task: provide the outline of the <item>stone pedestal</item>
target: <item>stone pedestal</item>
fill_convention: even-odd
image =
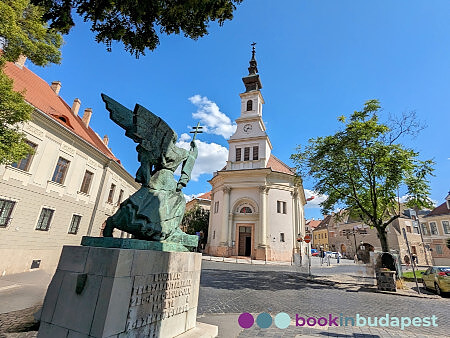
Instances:
[[[377,271],[376,273],[376,277],[378,290],[392,291],[396,292],[397,291],[395,274],[397,273],[394,271]]]
[[[85,246],[64,246],[56,272],[48,288],[40,318],[41,322],[38,337],[174,337],[195,328],[201,265],[201,254],[188,252],[171,252]]]

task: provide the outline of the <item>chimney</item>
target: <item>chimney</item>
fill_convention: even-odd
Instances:
[[[59,81],[53,81],[51,85],[51,87],[56,94],[57,95],[59,95],[59,92],[61,88],[61,82]]]
[[[89,123],[92,115],[92,108],[86,108],[83,115],[82,120],[86,126],[87,127],[89,127]]]
[[[77,116],[81,105],[81,101],[77,98],[75,98],[73,102],[73,104],[71,110],[74,115]]]
[[[109,141],[109,137],[106,135],[104,135],[103,140],[103,144],[104,142],[105,146],[108,146]]]
[[[22,69],[24,66],[27,59],[27,57],[23,55],[20,55],[16,62],[15,63],[18,67]]]

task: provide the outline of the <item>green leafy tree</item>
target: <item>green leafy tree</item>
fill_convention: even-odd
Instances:
[[[195,39],[208,34],[208,22],[213,21],[218,21],[219,25],[223,25],[224,21],[233,19],[233,12],[242,0],[129,0],[115,1],[93,0],[32,0],[34,4],[44,7],[46,11],[44,18],[50,22],[50,26],[66,34],[74,26],[73,13],[80,15],[84,20],[91,22],[91,30],[96,34],[95,41],[105,43],[110,51],[111,41],[120,41],[124,44],[125,49],[136,56],[143,55],[146,48],[153,50],[158,46],[159,42],[158,32],[166,35],[184,33],[184,36]]]
[[[379,121],[380,104],[377,100],[366,101],[363,111],[354,111],[347,123],[345,116],[338,119],[344,124],[344,128],[333,135],[311,139],[304,149],[299,146],[296,154],[291,155],[291,159],[296,163],[298,173],[304,176],[310,176],[314,181],[314,190],[320,194],[328,195],[327,199],[321,203],[323,213],[328,214],[337,208],[344,208],[350,216],[358,218],[377,230],[383,252],[389,251],[385,228],[399,217],[398,188],[406,187],[408,197],[407,206],[419,208],[431,208],[432,204],[429,198],[429,182],[426,178],[432,174],[434,163],[430,160],[422,161],[418,159],[418,153],[397,142],[405,135],[415,135],[421,129],[415,118],[415,113],[405,114],[400,118],[393,120],[387,125]]]
[[[1,49],[0,58],[0,164],[8,164],[19,160],[33,151],[25,142],[24,136],[19,129],[20,123],[30,119],[33,108],[25,102],[23,94],[13,91],[13,81],[4,74],[4,68],[6,61],[17,61],[21,55],[26,56],[35,64],[42,67],[50,63],[59,63],[61,56],[59,49],[63,41],[61,35],[47,26],[46,22],[42,20],[43,9],[30,4],[30,0],[1,0],[0,5],[0,45]]]
[[[195,234],[198,232],[203,232],[203,237],[200,241],[201,243],[206,244],[207,235],[208,233],[209,219],[210,211],[202,208],[197,205],[197,206],[187,211],[184,216],[182,222],[182,226],[186,228],[186,233],[191,234]]]

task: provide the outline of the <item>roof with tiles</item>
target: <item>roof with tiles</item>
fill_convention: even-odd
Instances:
[[[96,148],[112,160],[120,162],[103,142],[103,141],[91,128],[86,126],[80,117],[73,114],[69,105],[58,95],[54,91],[46,82],[37,75],[25,67],[20,67],[13,63],[7,62],[4,69],[6,75],[13,79],[14,85],[13,90],[20,92],[24,92],[25,100],[30,104],[76,134],[81,138]]]
[[[212,200],[211,199],[211,191],[207,192],[201,195],[196,197],[196,199]]]
[[[313,229],[317,227],[322,221],[320,220],[307,220],[306,223],[306,225]]]
[[[266,166],[267,168],[271,168],[273,171],[278,172],[294,175],[296,173],[290,167],[273,155],[271,154],[268,161]]]
[[[447,203],[445,202],[435,208],[429,213],[424,217],[428,217],[440,215],[448,215],[450,214],[450,210],[447,206]]]

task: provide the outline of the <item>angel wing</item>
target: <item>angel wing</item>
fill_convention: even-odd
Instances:
[[[166,122],[141,105],[136,104],[133,112],[105,94],[101,94],[102,98],[106,105],[106,109],[110,112],[110,117],[115,123],[124,128],[128,137],[132,139],[147,151],[152,152],[153,158],[159,158],[162,153],[167,153],[171,141],[175,142],[177,138],[177,134],[168,126]]]

